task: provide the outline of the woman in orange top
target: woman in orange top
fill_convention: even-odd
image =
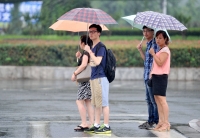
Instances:
[[[159,118],[159,122],[155,128],[154,129],[154,130],[159,131],[169,131],[170,129],[170,124],[168,120],[169,112],[169,108],[166,99],[166,92],[168,80],[168,75],[170,71],[170,51],[168,46],[167,46],[169,42],[169,39],[165,31],[160,31],[162,30],[156,32],[156,42],[157,44],[160,48],[159,52],[155,53],[154,54],[154,50],[151,48],[149,51],[149,52],[153,57],[153,64],[150,76],[152,79],[152,89],[158,108]]]

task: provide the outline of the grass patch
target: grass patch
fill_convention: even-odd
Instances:
[[[63,36],[53,35],[47,35],[35,36],[19,35],[1,35],[0,40],[6,40],[21,39],[25,40],[26,39],[30,40],[31,39],[49,40],[79,40],[78,32],[76,35],[76,33],[73,35],[67,35]],[[140,36],[115,36],[111,35],[111,36],[102,35],[100,38],[102,39],[100,40],[141,40],[143,36],[142,35]],[[171,36],[171,40],[173,41],[174,40],[199,40],[200,38],[200,37],[196,36],[189,36],[185,38],[182,38],[182,36]]]
[[[79,36],[69,36],[71,35],[63,36],[51,35],[45,36],[47,35],[42,36],[32,37],[28,36],[6,35],[2,35],[2,37],[0,37],[0,43],[3,44],[20,45],[18,44],[33,45],[39,45],[37,46],[43,45],[41,46],[45,45],[49,46],[50,45],[60,45],[60,44],[68,46],[71,45],[78,46],[79,44]],[[135,48],[137,44],[141,42],[142,36],[101,36],[100,38],[103,43],[108,47],[110,48],[114,47],[125,48]],[[171,41],[169,45],[170,48],[178,48],[193,47],[200,48],[200,41],[199,37],[189,37],[186,39],[182,39],[182,37],[180,36],[172,36],[171,39]],[[144,47],[146,45],[146,41],[144,39],[143,44]]]

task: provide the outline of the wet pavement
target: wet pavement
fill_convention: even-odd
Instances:
[[[46,81],[30,80],[1,80],[0,87],[0,137],[5,138],[58,138],[81,137],[122,137],[145,138],[186,138],[184,137],[196,138],[200,138],[200,132],[189,124],[190,121],[196,119],[196,123],[197,129],[200,124],[199,122],[200,114],[200,81],[170,81],[168,86],[167,95],[167,100],[169,105],[170,111],[169,119],[172,126],[170,132],[156,132],[149,130],[138,129],[138,125],[147,120],[147,108],[145,100],[145,95],[143,83],[142,81],[114,81],[110,86],[110,125],[112,129],[112,135],[106,135],[90,134],[82,132],[74,132],[73,128],[80,123],[80,119],[75,101],[76,100],[77,84],[70,81],[52,81],[44,80]],[[195,124],[194,121],[191,123]]]

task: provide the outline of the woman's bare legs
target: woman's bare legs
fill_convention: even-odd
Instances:
[[[159,121],[155,128],[152,130],[158,130],[162,125],[164,121],[164,116],[162,111],[162,107],[160,102],[157,96],[158,95],[154,95],[155,100],[157,105],[159,117]]]
[[[168,121],[169,115],[169,108],[167,103],[166,98],[165,96],[157,96],[157,98],[161,106],[162,110],[163,120],[164,118],[163,123],[163,124],[159,129],[158,127],[158,131],[168,131],[170,128],[169,119]]]
[[[91,100],[90,99],[86,99],[85,102],[88,114],[89,119],[89,123],[88,126],[90,126],[94,124],[94,111],[93,107],[91,103]]]
[[[81,118],[81,122],[80,126],[84,127],[88,127],[87,121],[86,117],[87,117],[85,106],[85,101],[83,100],[76,100],[76,103],[78,107],[79,113]]]

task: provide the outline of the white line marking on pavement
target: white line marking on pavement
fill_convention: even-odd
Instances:
[[[196,119],[194,119],[189,122],[190,127],[191,127],[200,132],[200,128],[197,124],[197,122],[200,120]]]
[[[61,123],[80,122],[80,120],[76,120],[78,121],[20,121],[21,123],[26,122],[26,123],[28,122],[30,123],[32,127],[32,131],[34,131],[33,135],[34,137],[35,138],[39,136],[41,136],[46,135],[43,130],[44,130],[46,122],[47,123],[54,122]],[[150,131],[157,136],[156,138],[187,138],[181,134],[173,129],[169,129],[171,130],[167,132],[159,132],[151,130],[146,130],[149,131]],[[142,123],[145,121],[135,120],[110,120],[110,122],[131,122]],[[93,134],[92,137],[118,137],[112,133],[113,134]],[[156,137],[130,137],[133,138],[154,138]],[[0,121],[1,122],[14,122],[12,121]],[[13,125],[12,123],[11,127],[15,126],[19,126],[19,125]],[[6,125],[7,128],[9,125]],[[21,126],[23,125],[20,125],[20,127]]]
[[[94,134],[96,133],[92,134],[92,137],[118,137],[112,133],[113,134]]]
[[[79,120],[76,121],[74,120],[60,121],[55,121],[49,120],[51,121],[19,121],[23,123],[30,122],[36,122],[34,123],[38,122],[42,122],[45,123],[54,122],[63,123],[61,122],[66,123],[73,123],[77,122],[76,123],[81,121]],[[135,120],[111,120],[108,122],[133,122],[142,123],[145,121]],[[14,122],[12,121],[0,121],[1,122]]]
[[[77,117],[81,115],[77,114],[65,114],[51,115],[37,114],[30,114],[16,113],[12,113],[6,112],[8,113],[0,113],[0,116],[6,116],[4,115],[9,116],[27,116],[31,117],[36,116],[42,116],[40,117],[49,116],[47,117],[52,116],[61,116],[68,117],[66,116],[74,117],[76,116]],[[116,116],[114,117],[121,116],[149,116],[146,114],[110,114],[110,116]]]
[[[149,116],[146,114],[110,114],[110,116]]]
[[[32,121],[29,123],[31,124],[31,128],[32,136],[30,137],[35,138],[49,138],[47,133],[46,130],[46,123],[42,121],[36,121],[38,122]]]
[[[150,130],[152,133],[158,136],[158,138],[187,138],[181,134],[173,129],[169,129],[171,130],[166,132],[161,132]]]

